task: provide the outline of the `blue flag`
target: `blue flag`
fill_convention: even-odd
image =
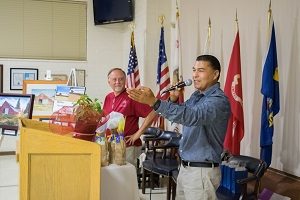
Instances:
[[[280,109],[279,86],[279,78],[277,58],[275,27],[273,21],[271,17],[270,23],[271,27],[270,36],[269,47],[266,58],[263,70],[262,79],[262,83],[261,92],[263,96],[261,119],[260,143],[261,150],[260,155],[261,159],[267,162],[268,166],[271,164],[272,152],[273,136],[274,128],[273,117],[278,113]]]

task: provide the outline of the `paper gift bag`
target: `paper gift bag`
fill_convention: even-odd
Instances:
[[[119,135],[115,135],[115,134],[111,137],[113,138],[109,144],[109,152],[110,162],[111,164],[124,165],[126,164],[126,145],[123,137]]]
[[[243,179],[247,177],[248,175],[248,173],[245,167],[234,167],[232,171],[231,169],[231,181],[230,188],[231,192],[236,194],[237,193],[241,193],[241,185],[237,183],[237,180]]]
[[[98,133],[97,133],[95,138],[95,142],[99,144],[101,147],[101,166],[107,166],[109,163],[109,155],[108,142],[105,136]]]
[[[229,190],[233,193],[241,193],[241,188],[237,181],[238,180],[245,178],[248,176],[248,173],[245,167],[241,167],[237,164],[226,163],[222,163],[221,168],[222,177],[221,182],[221,186],[222,186]]]
[[[234,165],[230,165],[229,163],[222,163],[221,168],[222,177],[221,181],[221,185],[226,188],[226,189],[231,190],[231,185],[232,177],[231,177],[233,172],[235,168],[234,169]]]

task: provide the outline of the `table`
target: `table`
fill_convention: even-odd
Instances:
[[[132,164],[128,163],[125,165],[120,166],[115,164],[109,164],[111,165],[105,167],[101,167],[101,184],[100,188],[101,188],[100,194],[101,196],[101,200],[139,200],[139,193],[137,179],[136,169]]]

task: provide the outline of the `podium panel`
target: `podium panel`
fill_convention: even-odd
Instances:
[[[61,135],[55,134],[50,131],[47,123],[40,122],[26,119],[22,119],[22,124],[20,136],[20,153],[19,157],[20,165],[20,200],[64,200],[68,199],[77,200],[100,200],[100,170],[101,165],[100,156],[100,147],[98,144],[73,138],[69,135]]]

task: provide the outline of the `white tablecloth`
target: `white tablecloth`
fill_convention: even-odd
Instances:
[[[101,193],[101,200],[139,200],[139,193],[137,181],[136,169],[132,164],[128,163],[125,165],[121,166],[113,164],[110,165],[105,167],[101,167]]]

